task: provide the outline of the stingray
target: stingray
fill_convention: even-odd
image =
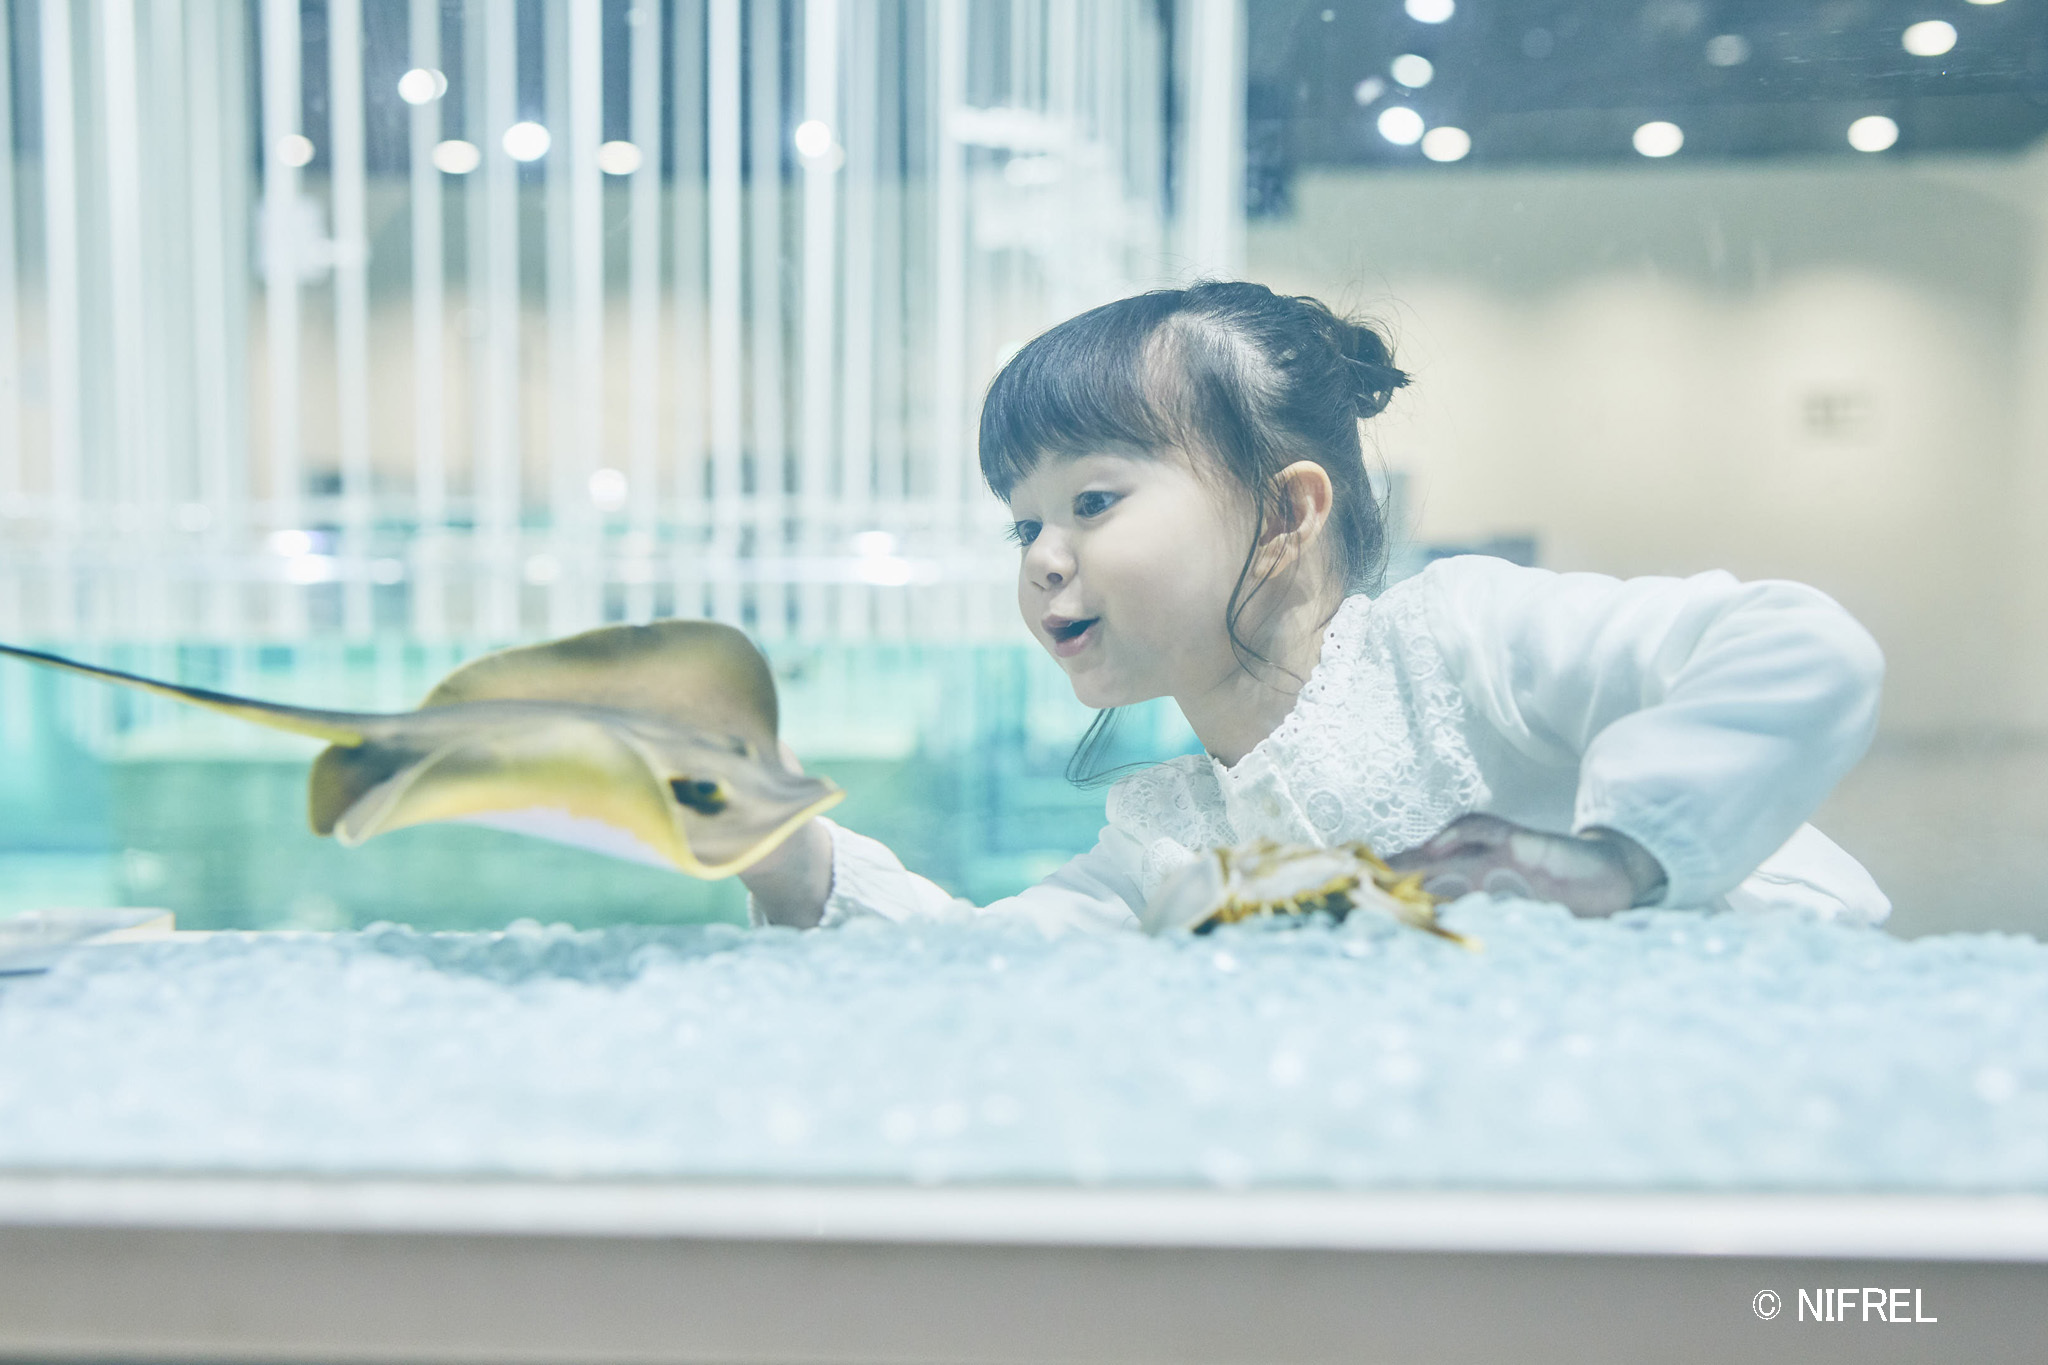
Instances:
[[[796,773],[782,761],[775,687],[767,662],[741,631],[709,620],[672,620],[600,628],[559,640],[482,656],[448,674],[414,711],[394,714],[341,712],[282,705],[156,680],[3,644],[1,654],[159,695],[277,730],[327,741],[310,770],[309,819],[313,832],[352,847],[392,830],[447,820],[485,824],[713,879],[742,873],[812,817],[846,795],[828,780]]]

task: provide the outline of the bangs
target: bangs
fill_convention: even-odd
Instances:
[[[979,457],[983,477],[995,495],[1007,502],[1013,489],[1047,457],[1068,458],[1119,448],[1152,452],[1184,444],[1184,423],[1173,420],[1148,391],[1148,360],[1157,328],[1180,303],[1180,291],[1158,291],[1106,304],[1060,324],[1029,342],[994,378],[984,401],[979,428]]]

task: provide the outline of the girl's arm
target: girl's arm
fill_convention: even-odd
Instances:
[[[1651,855],[1667,879],[1659,905],[1700,905],[1732,889],[1788,840],[1865,751],[1875,730],[1884,659],[1869,634],[1825,593],[1780,580],[1745,583],[1719,571],[1688,578],[1617,579],[1588,573],[1557,574],[1474,557],[1439,562],[1426,573],[1433,636],[1478,717],[1533,759],[1579,769],[1573,831],[1612,830]]]
[[[832,887],[833,856],[831,832],[823,818],[812,818],[784,843],[740,876],[749,891],[749,917],[756,925],[775,924],[807,929],[818,924]]]
[[[983,915],[1004,915],[1026,920],[1047,931],[1135,927],[1142,898],[1137,871],[1143,855],[1131,837],[1106,827],[1094,849],[1074,858],[1038,884],[1016,895],[980,907],[907,870],[884,844],[819,817],[742,877],[749,889],[750,916],[755,923],[824,928],[854,918],[961,920]]]

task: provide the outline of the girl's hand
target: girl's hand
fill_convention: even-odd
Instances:
[[[1422,873],[1424,890],[1450,900],[1474,891],[1553,901],[1582,916],[1604,916],[1657,899],[1666,883],[1662,867],[1639,844],[1613,831],[1598,830],[1577,836],[1534,831],[1492,815],[1471,814],[1454,821],[1424,844],[1387,860],[1396,872]]]
[[[793,832],[781,845],[740,875],[757,909],[768,922],[800,928],[816,927],[832,885],[832,844],[829,830],[815,817]],[[784,742],[779,749],[784,767],[800,775],[803,770],[793,750]]]

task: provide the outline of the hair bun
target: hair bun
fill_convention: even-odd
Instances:
[[[1409,375],[1394,364],[1389,344],[1379,331],[1369,324],[1338,319],[1335,341],[1353,376],[1353,401],[1358,417],[1371,418],[1384,409],[1396,390],[1409,384]]]

